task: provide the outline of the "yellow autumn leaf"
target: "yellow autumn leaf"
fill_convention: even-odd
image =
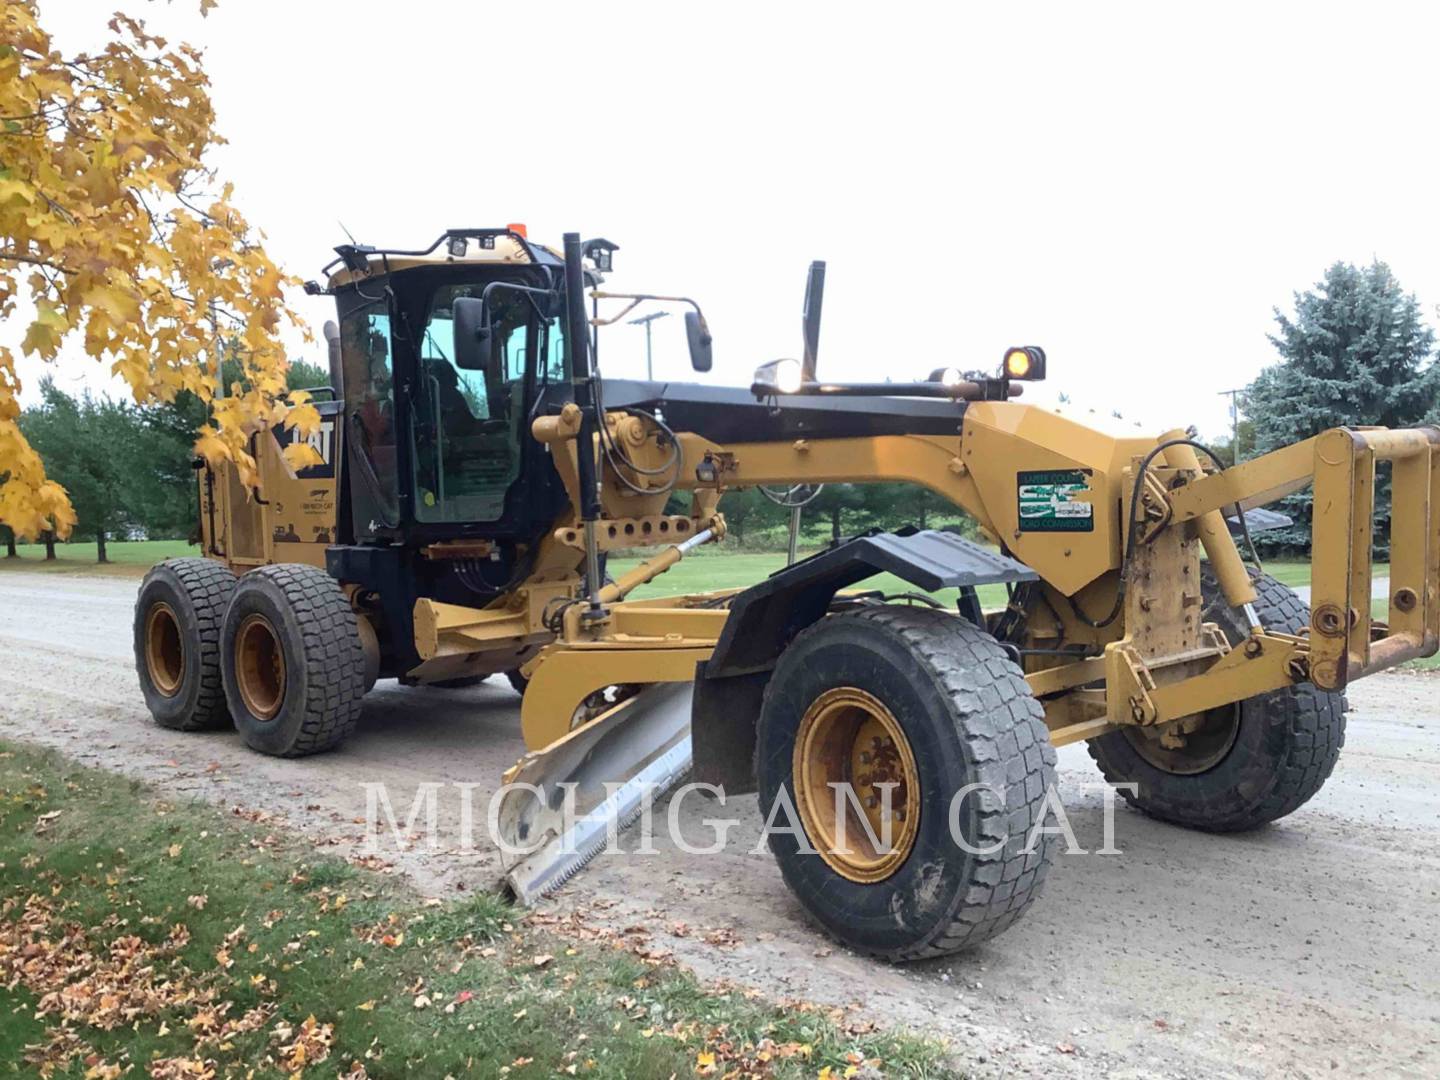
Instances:
[[[285,447],[282,454],[285,464],[293,471],[317,465],[323,464],[323,458],[316,449],[307,442],[294,442]]]
[[[257,473],[245,447],[252,431],[282,423],[308,437],[318,420],[308,410],[293,418],[285,394],[286,358],[281,329],[309,332],[285,295],[297,283],[265,253],[263,234],[246,220],[231,186],[215,171],[214,150],[222,143],[202,53],[188,45],[167,42],[124,14],[115,15],[103,47],[78,56],[48,34],[38,0],[7,0],[0,9],[0,114],[5,119],[0,191],[0,273],[0,307],[34,312],[15,332],[27,359],[55,361],[68,334],[83,338],[76,348],[125,380],[137,403],[171,401],[183,390],[214,402],[217,388],[216,326],[227,327],[227,344],[245,372],[246,392],[225,398],[208,431],[197,434],[197,452],[210,461],[235,460],[242,482],[253,484]],[[9,349],[0,345],[0,521],[28,539],[48,529],[65,538],[76,523],[67,492],[46,478],[45,467],[17,425],[21,380]],[[78,37],[104,32],[98,25],[77,27]],[[214,0],[195,0],[204,15]]]
[[[314,405],[302,401],[293,404],[286,412],[282,413],[284,425],[288,428],[293,428],[302,435],[307,436],[318,430],[321,420],[320,414]]]

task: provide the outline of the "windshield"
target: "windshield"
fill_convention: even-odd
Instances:
[[[521,439],[527,421],[527,371],[535,371],[537,384],[564,378],[563,343],[558,320],[540,320],[525,296],[500,289],[490,295],[491,324],[499,344],[497,362],[483,370],[467,371],[454,364],[452,307],[456,298],[481,295],[484,284],[444,285],[432,298],[420,344],[415,401],[414,452],[417,520],[429,522],[494,522],[504,515],[506,495],[521,473]]]

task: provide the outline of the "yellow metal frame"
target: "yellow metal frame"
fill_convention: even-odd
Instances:
[[[676,434],[681,456],[674,487],[693,496],[688,517],[664,514],[668,490],[651,474],[636,472],[623,484],[608,462],[601,473],[603,549],[725,531],[716,507],[727,490],[763,484],[904,481],[926,486],[975,518],[983,530],[1043,579],[1025,625],[1036,650],[1025,666],[1057,745],[1102,734],[1124,724],[1160,725],[1307,679],[1326,690],[1340,690],[1352,679],[1437,650],[1440,630],[1440,430],[1336,429],[1221,472],[1205,473],[1189,445],[1166,446],[1141,486],[1145,501],[1121,617],[1097,626],[1093,619],[1116,604],[1136,469],[1158,444],[1183,437],[1182,431],[1155,438],[1111,435],[1053,410],[1007,401],[967,403],[956,436],[909,435],[716,443],[690,431]],[[420,599],[414,608],[415,644],[423,664],[409,675],[424,680],[521,662],[531,679],[521,721],[528,746],[536,750],[566,733],[579,705],[605,685],[690,680],[698,662],[708,658],[726,618],[722,594],[630,602],[626,596],[679,561],[679,547],[669,547],[603,591],[605,618],[581,620],[577,448],[579,412],[571,406],[534,422],[532,436],[548,447],[573,504],[539,543],[531,578],[484,610]],[[1311,628],[1302,637],[1256,630],[1235,649],[1198,616],[1200,546],[1233,607],[1254,601],[1254,590],[1222,517],[1235,505],[1250,509],[1315,484]],[[239,570],[273,561],[323,562],[324,544],[282,540],[279,506],[307,506],[316,521],[334,512],[334,481],[300,481],[285,465],[273,438],[262,433],[256,448],[265,501],[252,500],[220,469],[211,492],[201,477],[206,543]],[[1028,532],[1020,524],[1015,474],[1029,470],[1079,470],[1087,476],[1094,526],[1086,532]],[[1372,621],[1370,606],[1375,478],[1378,463],[1390,463],[1392,486],[1389,619]],[[660,468],[671,453],[645,419],[618,410],[605,416],[610,434],[643,469]],[[1050,646],[1062,641],[1092,654],[1069,662]]]
[[[1182,487],[1169,497],[1174,520],[1186,523],[1228,503],[1254,507],[1314,483],[1312,536],[1311,631],[1302,651],[1310,680],[1325,690],[1342,690],[1351,680],[1415,658],[1434,654],[1440,644],[1440,546],[1440,428],[1396,430],[1340,428]],[[1375,467],[1380,461],[1391,464],[1391,501],[1389,614],[1384,625],[1371,620]]]

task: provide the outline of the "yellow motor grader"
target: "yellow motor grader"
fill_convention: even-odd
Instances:
[[[749,388],[601,379],[599,329],[646,300],[682,303],[693,366],[711,367],[711,332],[690,299],[606,292],[615,244],[567,234],[558,252],[511,228],[450,230],[424,251],[342,246],[314,291],[335,296],[330,393],[314,443],[323,463],[292,473],[281,454],[288,432],[256,433],[261,485],[248,492],[230,470],[197,464],[204,557],[161,563],[142,584],[135,617],[136,666],[156,721],[181,730],[233,724],[257,751],[294,756],[332,748],[353,728],[361,698],[378,677],[439,684],[506,672],[524,692],[521,723],[527,748],[501,810],[513,891],[527,900],[564,881],[646,794],[690,772],[732,794],[759,791],[762,811],[796,827],[770,831],[770,846],[793,893],[824,928],[854,948],[896,961],[957,951],[1005,929],[1039,893],[1056,841],[1045,829],[1057,746],[1084,740],[1106,777],[1145,813],[1212,832],[1250,829],[1293,812],[1325,783],[1343,742],[1345,685],[1440,646],[1440,523],[1435,518],[1440,430],[1338,429],[1226,470],[1184,432],[1117,436],[1022,398],[1023,386],[1046,375],[1042,349],[1011,348],[993,375],[941,367],[917,382],[830,383],[816,374],[824,264],[811,267],[801,358],[762,364]],[[908,529],[850,537],[745,589],[638,600],[629,596],[698,546],[724,537],[723,493],[761,485],[782,501],[805,485],[882,481],[922,484],[974,518],[991,546],[945,532]],[[1312,605],[1243,559],[1237,544],[1263,505],[1314,484]],[[1372,526],[1377,465],[1389,468],[1392,494],[1388,618],[1371,618]],[[615,581],[603,573],[607,552],[650,546],[659,553]],[[881,572],[907,580],[918,592],[890,597],[863,584]],[[1003,584],[1006,605],[983,611],[977,589]],[[955,611],[932,597],[958,589]]]

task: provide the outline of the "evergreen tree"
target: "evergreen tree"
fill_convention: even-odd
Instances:
[[[1255,451],[1258,455],[1338,426],[1379,425],[1402,427],[1418,424],[1435,406],[1440,365],[1429,364],[1435,333],[1424,324],[1416,297],[1405,293],[1386,264],[1377,262],[1363,268],[1337,262],[1311,290],[1295,294],[1293,316],[1274,310],[1278,331],[1269,336],[1282,361],[1262,371],[1246,392],[1244,407],[1254,426]],[[1309,547],[1312,493],[1308,489],[1284,500],[1279,508],[1296,520],[1295,527],[1262,534],[1267,547],[1283,551],[1306,551]],[[1389,471],[1383,469],[1376,486],[1376,529],[1383,536],[1389,525]]]

